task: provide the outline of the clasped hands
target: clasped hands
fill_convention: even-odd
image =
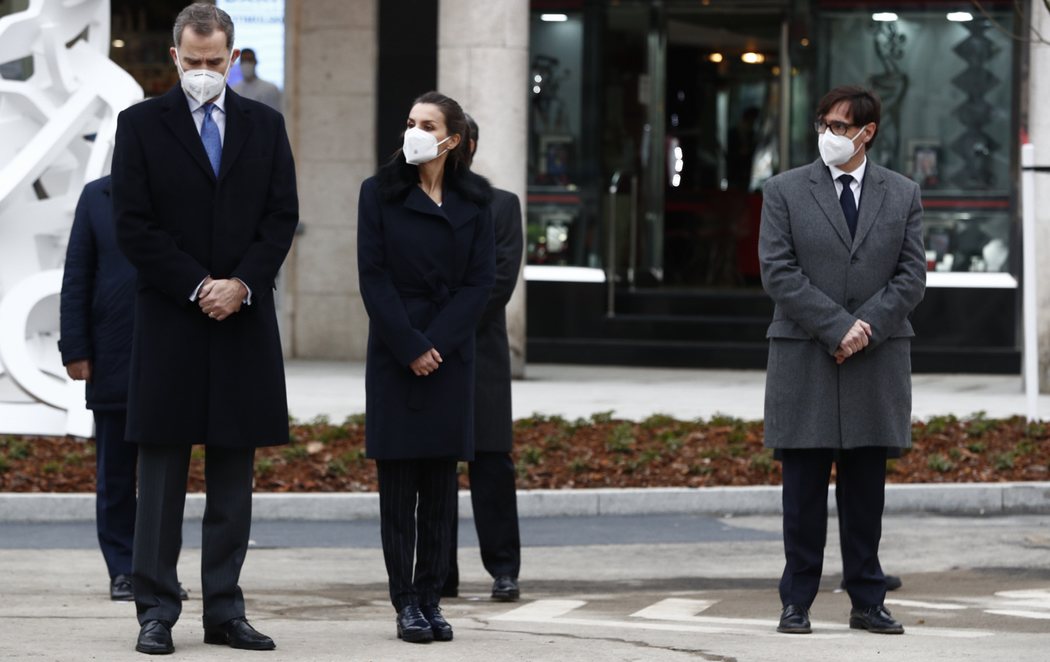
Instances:
[[[248,293],[246,286],[239,279],[213,279],[209,276],[205,280],[198,293],[197,301],[200,309],[212,319],[222,321],[240,310]]]
[[[443,360],[440,354],[435,348],[431,348],[412,362],[409,367],[416,376],[426,376],[437,370]]]
[[[847,332],[842,339],[839,346],[834,355],[836,363],[840,365],[845,362],[845,360],[868,346],[872,332],[870,324],[859,318]]]

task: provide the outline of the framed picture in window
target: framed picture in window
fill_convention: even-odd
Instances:
[[[911,165],[910,171],[911,177],[916,182],[924,189],[934,189],[940,187],[940,142],[931,140],[910,141]]]

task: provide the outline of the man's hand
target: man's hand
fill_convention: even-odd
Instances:
[[[245,285],[236,279],[223,279],[213,280],[209,278],[201,287],[198,296],[198,304],[203,312],[216,321],[222,321],[240,310],[248,293]]]
[[[869,340],[872,333],[870,324],[860,319],[859,318],[847,332],[841,341],[838,349],[835,354],[836,363],[841,364],[848,358],[860,351],[869,344]]]
[[[92,373],[92,364],[90,360],[85,359],[72,362],[65,366],[69,377],[76,381],[90,381]]]
[[[436,349],[432,348],[426,352],[411,363],[410,368],[416,376],[425,376],[437,370],[443,359]]]

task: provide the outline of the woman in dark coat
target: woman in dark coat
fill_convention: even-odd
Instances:
[[[370,319],[366,371],[366,451],[378,464],[382,540],[392,602],[397,612],[397,634],[406,641],[451,640],[452,630],[439,609],[440,590],[448,570],[451,529],[457,514],[456,462],[473,459],[474,331],[485,308],[495,277],[494,229],[489,209],[492,189],[484,179],[470,171],[466,120],[457,102],[433,91],[417,99],[408,117],[403,149],[362,185],[359,201],[358,258],[360,289]]]

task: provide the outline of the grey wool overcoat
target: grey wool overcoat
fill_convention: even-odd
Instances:
[[[847,449],[868,446],[903,448],[911,446],[911,379],[910,338],[914,335],[908,316],[924,296],[926,270],[922,231],[920,191],[917,184],[868,160],[862,183],[856,235],[852,239],[829,170],[820,160],[770,178],[764,188],[759,250],[763,286],[776,305],[767,336],[770,342],[765,397],[765,446],[778,449],[818,448]],[[858,318],[872,325],[870,344],[838,366],[833,358],[841,340]]]

